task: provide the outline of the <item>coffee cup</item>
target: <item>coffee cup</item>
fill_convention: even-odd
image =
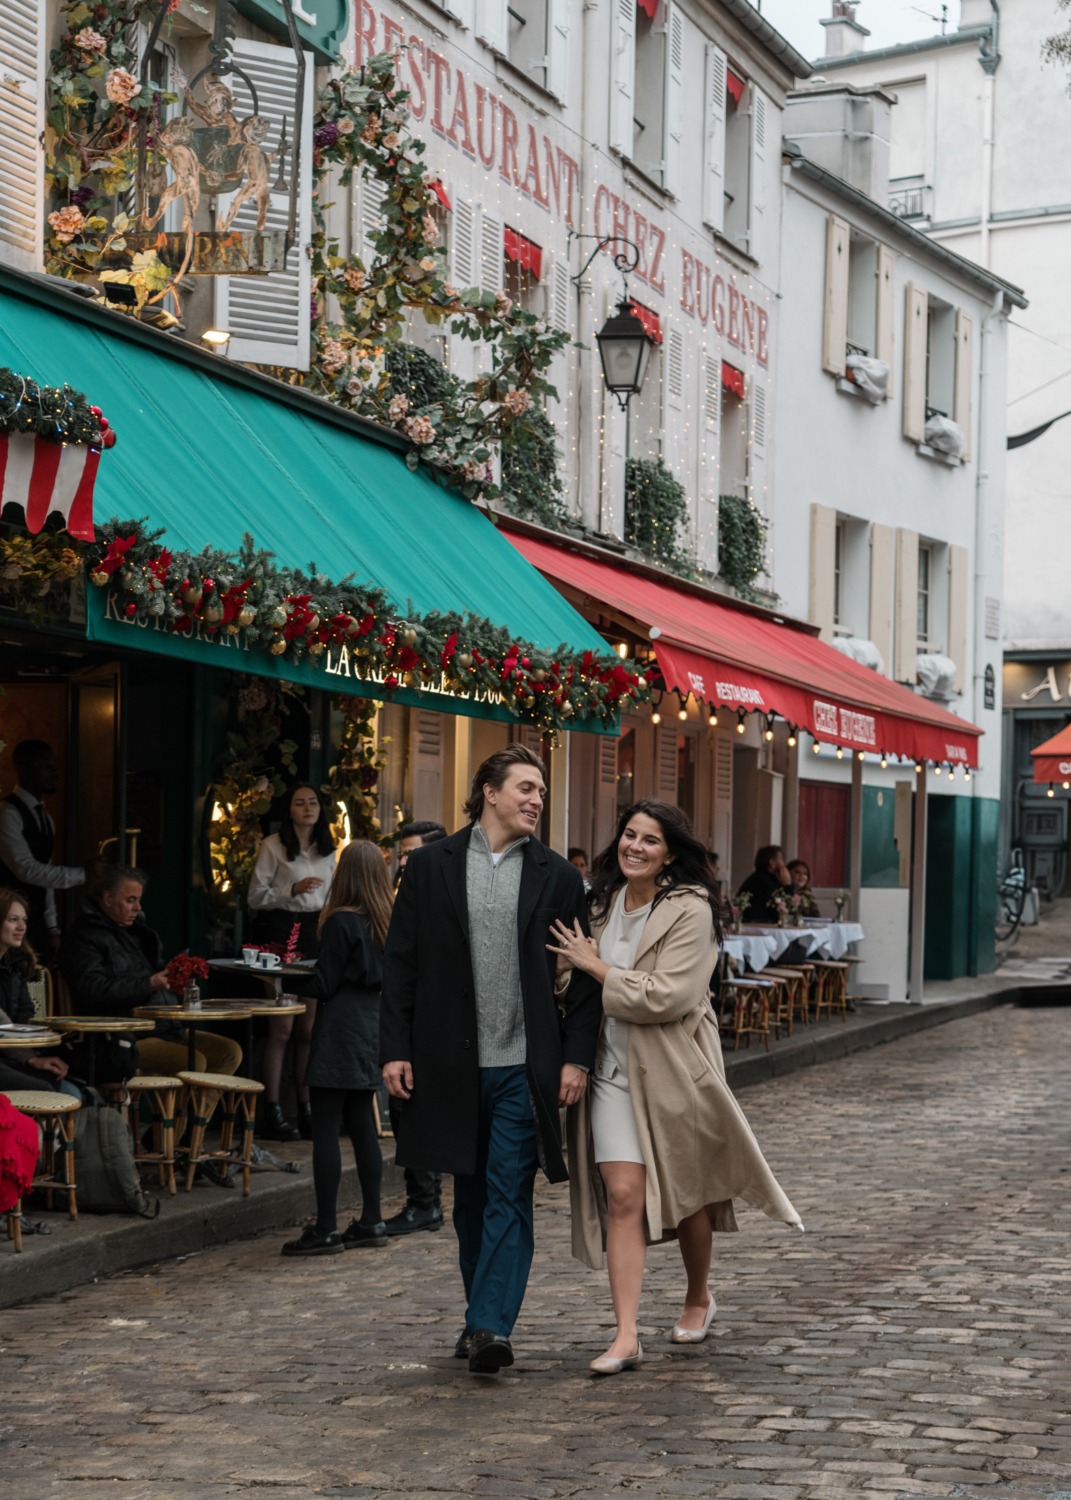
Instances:
[[[255,964],[257,957],[258,949],[250,946],[243,946],[242,951],[242,958],[244,963],[248,965]]]
[[[266,952],[260,952],[257,956],[257,964],[261,967],[267,969],[272,969],[280,967],[280,959],[277,955]]]

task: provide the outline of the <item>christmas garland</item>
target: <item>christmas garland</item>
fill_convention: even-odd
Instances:
[[[110,522],[97,527],[98,541],[86,549],[90,582],[109,591],[117,614],[145,624],[154,621],[178,634],[245,634],[245,641],[291,663],[321,660],[327,651],[346,651],[353,675],[376,686],[377,695],[389,697],[399,686],[427,686],[451,695],[485,695],[552,735],[585,718],[609,723],[624,704],[649,701],[649,688],[634,666],[611,654],[578,653],[563,645],[551,652],[514,639],[507,630],[475,616],[452,613],[401,617],[380,588],[354,585],[349,578],[335,584],[310,564],[308,572],[276,566],[273,553],[257,548],[247,533],[237,554],[207,548],[197,555],[163,549],[143,521]]]
[[[42,386],[4,366],[0,371],[0,436],[26,434],[60,444],[71,443],[109,449],[116,441],[114,432],[98,407],[89,405],[84,394],[65,384],[61,387]]]
[[[31,537],[21,530],[12,536],[0,536],[0,603],[26,614],[38,625],[47,619],[69,619],[71,611],[71,583],[81,575],[83,564],[80,547],[64,530],[57,533],[45,531]]]
[[[339,830],[343,837],[347,831],[350,839],[366,839],[384,846],[391,844],[390,838],[382,834],[375,793],[380,773],[386,764],[386,754],[375,745],[375,716],[380,704],[374,699],[338,694],[331,697],[331,708],[342,715],[342,723],[338,762],[330,768],[327,781],[321,787],[321,791],[345,811],[349,823]]]

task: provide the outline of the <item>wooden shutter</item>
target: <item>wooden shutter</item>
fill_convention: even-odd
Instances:
[[[748,244],[748,253],[761,264],[765,255],[766,173],[767,149],[767,119],[769,108],[766,96],[753,83],[751,87],[751,108]]]
[[[631,159],[634,147],[634,125],[636,0],[611,0],[611,36],[609,146]]]
[[[948,636],[947,654],[956,665],[955,691],[961,693],[965,690],[966,677],[968,628],[968,549],[958,545],[949,545]]]
[[[410,729],[409,765],[412,777],[411,799],[413,820],[441,821],[443,813],[444,735],[444,715],[412,707],[409,712]]]
[[[849,254],[850,234],[849,225],[833,213],[827,219],[826,272],[824,314],[822,366],[825,371],[839,377],[845,376],[849,294]]]
[[[892,661],[892,632],[895,567],[895,528],[876,522],[871,525],[870,553],[869,638],[881,653],[886,675],[891,675]]]
[[[385,228],[385,218],[382,210],[384,186],[378,179],[365,178],[360,183],[355,220],[354,251],[363,261],[366,267],[370,267],[377,254],[376,245]]]
[[[885,361],[890,367],[890,379],[887,387],[886,400],[892,395],[892,370],[894,347],[895,275],[895,254],[888,246],[877,245],[877,272],[875,338],[875,357]]]
[[[720,423],[721,407],[720,354],[718,350],[703,349],[700,353],[700,409],[698,459],[698,485],[697,550],[699,562],[712,571],[717,571],[718,551],[718,520],[720,453]]]
[[[714,849],[719,853],[723,880],[729,890],[735,882],[731,868],[732,850],[733,760],[732,734],[714,730],[714,812],[713,827]]]
[[[662,186],[665,191],[679,198],[682,190],[684,113],[684,81],[685,22],[683,13],[677,5],[667,3],[667,44],[665,54],[665,66]]]
[[[962,457],[965,462],[970,458],[971,442],[973,372],[973,317],[962,309],[957,309],[955,317],[955,338],[956,342],[954,376],[954,419],[963,431],[967,443]]]
[[[493,50],[504,57],[508,57],[509,47],[509,21],[507,0],[476,0],[476,35]]]
[[[477,228],[477,209],[458,194],[453,200],[450,229],[450,245],[449,268],[450,280],[460,289],[467,289],[478,284],[476,256]]]
[[[923,441],[925,424],[928,301],[926,291],[911,281],[905,286],[905,326],[903,436],[919,444]]]
[[[570,332],[572,321],[573,292],[567,260],[563,254],[554,260],[551,267],[548,295],[548,319],[552,326],[559,331]]]
[[[751,503],[762,512],[766,513],[766,467],[768,395],[763,376],[755,374],[750,380],[748,424],[749,440],[748,469],[748,486]]]
[[[311,197],[312,112],[315,89],[315,62],[311,53],[305,53],[305,76],[302,120],[295,130],[294,110],[297,63],[289,47],[240,39],[233,43],[234,57],[256,86],[258,113],[270,123],[265,148],[276,152],[284,126],[291,141],[300,135],[300,172],[296,242],[289,251],[286,270],[266,276],[216,277],[216,325],[231,332],[227,356],[235,361],[308,370],[310,359],[310,262],[306,251],[311,236]],[[288,151],[285,162],[274,161],[270,176],[278,182],[280,168],[288,190],[272,193],[266,223],[268,229],[286,229],[289,211],[289,177],[294,158]],[[227,78],[235,99],[235,113],[240,120],[253,112],[253,98],[243,78],[236,72]],[[256,228],[257,205],[251,198],[240,207],[232,226],[246,232]],[[219,220],[226,214],[230,194],[219,198]]]
[[[662,352],[662,381],[663,409],[661,415],[660,450],[667,465],[679,478],[687,478],[685,466],[688,446],[688,436],[685,424],[684,400],[685,382],[684,357],[684,334],[682,328],[671,326],[666,329]],[[649,366],[648,379],[652,372]]]
[[[501,217],[486,208],[481,208],[479,231],[479,285],[482,291],[498,292],[502,289],[504,281],[504,223]]]
[[[568,93],[570,49],[569,0],[547,0],[548,7],[547,28],[547,57],[546,86],[549,92],[562,101]]]
[[[896,571],[894,625],[894,676],[896,681],[914,685],[917,676],[918,574],[919,537],[917,532],[906,528],[896,528]]]
[[[37,140],[44,123],[43,99],[44,89],[44,27],[43,0],[0,0],[0,260],[24,271],[40,271],[42,263],[43,215],[43,153]]]
[[[812,502],[811,509],[809,588],[809,606],[808,617],[811,623],[820,625],[820,638],[828,643],[833,638],[835,579],[835,535],[837,516],[835,508]]]
[[[678,801],[678,736],[676,728],[660,725],[656,729],[656,762],[655,766],[656,796],[676,806]]]
[[[726,73],[726,54],[711,41],[706,45],[705,76],[704,162],[702,209],[703,223],[719,234],[724,231],[725,185]]]
[[[613,837],[617,820],[617,788],[618,740],[608,736],[600,736],[597,743],[596,768],[595,808],[593,847],[589,852],[590,858],[607,846]]]

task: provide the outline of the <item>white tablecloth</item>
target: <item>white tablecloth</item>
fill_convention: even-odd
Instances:
[[[859,923],[832,922],[820,927],[790,928],[771,927],[726,936],[723,945],[726,953],[749,971],[757,973],[780,958],[797,939],[802,943],[807,957],[820,953],[824,956],[834,959],[842,959],[851,943],[864,939],[864,931]]]

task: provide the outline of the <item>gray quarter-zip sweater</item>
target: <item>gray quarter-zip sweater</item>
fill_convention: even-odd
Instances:
[[[526,1044],[521,983],[517,914],[526,835],[513,843],[496,861],[481,824],[474,824],[466,856],[466,888],[478,1026],[478,1061],[480,1067],[516,1066],[526,1062]]]

